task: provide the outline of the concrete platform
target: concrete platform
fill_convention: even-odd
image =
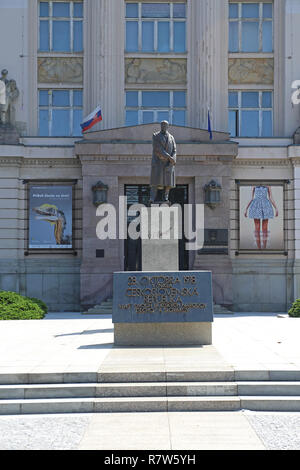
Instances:
[[[46,405],[48,413],[88,414],[91,418],[78,449],[260,449],[265,448],[241,409],[261,410],[278,409],[288,411],[300,409],[299,386],[300,382],[299,320],[270,314],[217,315],[213,324],[213,345],[198,347],[135,347],[114,347],[113,342],[113,327],[111,316],[67,314],[50,314],[42,321],[2,321],[0,327],[0,405],[6,415],[38,416]],[[266,395],[257,400],[257,395],[263,391]],[[136,397],[128,404],[127,395]],[[162,423],[158,434],[158,422]],[[7,400],[7,391],[11,399]]]

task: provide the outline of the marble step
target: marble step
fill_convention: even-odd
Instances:
[[[279,397],[269,396],[262,397],[250,396],[244,397],[142,397],[126,398],[122,397],[114,398],[73,398],[51,399],[4,400],[0,400],[0,415],[31,414],[72,413],[90,413],[113,412],[137,412],[208,411],[235,411],[243,409],[265,411],[300,411],[300,396]]]
[[[12,385],[0,385],[0,399],[20,399],[53,398],[84,398],[107,397],[154,397],[177,396],[267,396],[300,396],[300,382],[197,382],[176,383],[178,382],[156,383],[92,383],[86,384],[82,383],[66,384],[34,384]]]
[[[46,372],[33,372],[26,373],[22,372],[0,373],[0,384],[6,385],[39,384],[65,384],[82,383],[86,384],[101,383],[124,383],[181,382],[237,382],[241,383],[246,382],[250,384],[250,382],[266,383],[273,382],[300,382],[300,370],[249,370],[215,369],[202,368],[201,370],[171,371],[172,370],[148,370],[145,364],[145,370],[139,371],[116,366],[115,368],[103,368],[98,371],[84,371]]]

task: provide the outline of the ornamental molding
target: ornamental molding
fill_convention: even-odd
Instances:
[[[76,159],[72,159],[68,158],[69,159],[58,158],[54,159],[36,158],[14,157],[0,157],[0,165],[7,166],[49,166],[53,167],[70,166],[80,168],[81,166],[80,162]]]
[[[253,167],[264,166],[281,166],[289,167],[293,166],[291,160],[285,159],[250,159],[245,159],[241,160],[234,160],[233,162],[233,166],[249,166]],[[300,163],[300,158],[299,160],[299,165]]]

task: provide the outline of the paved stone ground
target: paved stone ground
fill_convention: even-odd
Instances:
[[[167,413],[159,413],[115,414],[96,415],[92,414],[0,416],[0,450],[60,450],[115,449],[123,450],[136,449],[164,450],[169,449],[177,450],[218,449],[234,450],[241,449],[300,450],[300,413],[270,412],[255,412],[245,411],[239,412],[209,413],[205,412],[193,413],[185,413],[186,420],[182,420],[182,414],[172,413],[168,418]],[[146,433],[131,434],[131,438],[126,438],[120,428],[114,441],[108,427],[116,434],[116,428],[121,426],[126,433],[130,430],[130,422],[134,424],[136,430],[140,431],[138,424],[147,429]],[[250,424],[245,435],[245,416]],[[157,433],[157,423],[160,423],[160,433]],[[214,425],[208,422],[209,417],[214,421]],[[167,424],[167,420],[171,421],[171,429]],[[91,440],[91,431],[95,432]]]
[[[300,413],[282,413],[241,411],[237,412],[159,413],[131,413],[0,416],[0,450],[49,450],[96,449],[194,449],[264,449],[291,450],[300,449]],[[110,316],[87,316],[67,314],[49,314],[43,321],[6,321],[0,323],[0,373],[62,371],[97,371],[113,347],[113,327]],[[216,315],[213,327],[213,345],[232,368],[243,370],[300,370],[300,349],[299,345],[300,319],[280,318],[275,314],[250,314]]]

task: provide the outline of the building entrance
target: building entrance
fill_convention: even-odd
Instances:
[[[133,240],[128,237],[125,241],[124,254],[125,252],[124,267],[124,271],[141,271],[142,268],[141,263],[141,239]],[[125,195],[127,198],[127,209],[134,204],[139,204],[148,205],[150,196],[150,186],[146,185],[125,185]],[[182,225],[184,218],[184,204],[188,204],[188,185],[178,185],[170,191],[169,199],[172,204],[180,204],[182,211]],[[179,241],[179,270],[189,270],[189,252],[185,250],[185,245],[186,241],[184,237],[184,231],[182,226],[183,237]],[[127,227],[136,216],[127,215]]]

